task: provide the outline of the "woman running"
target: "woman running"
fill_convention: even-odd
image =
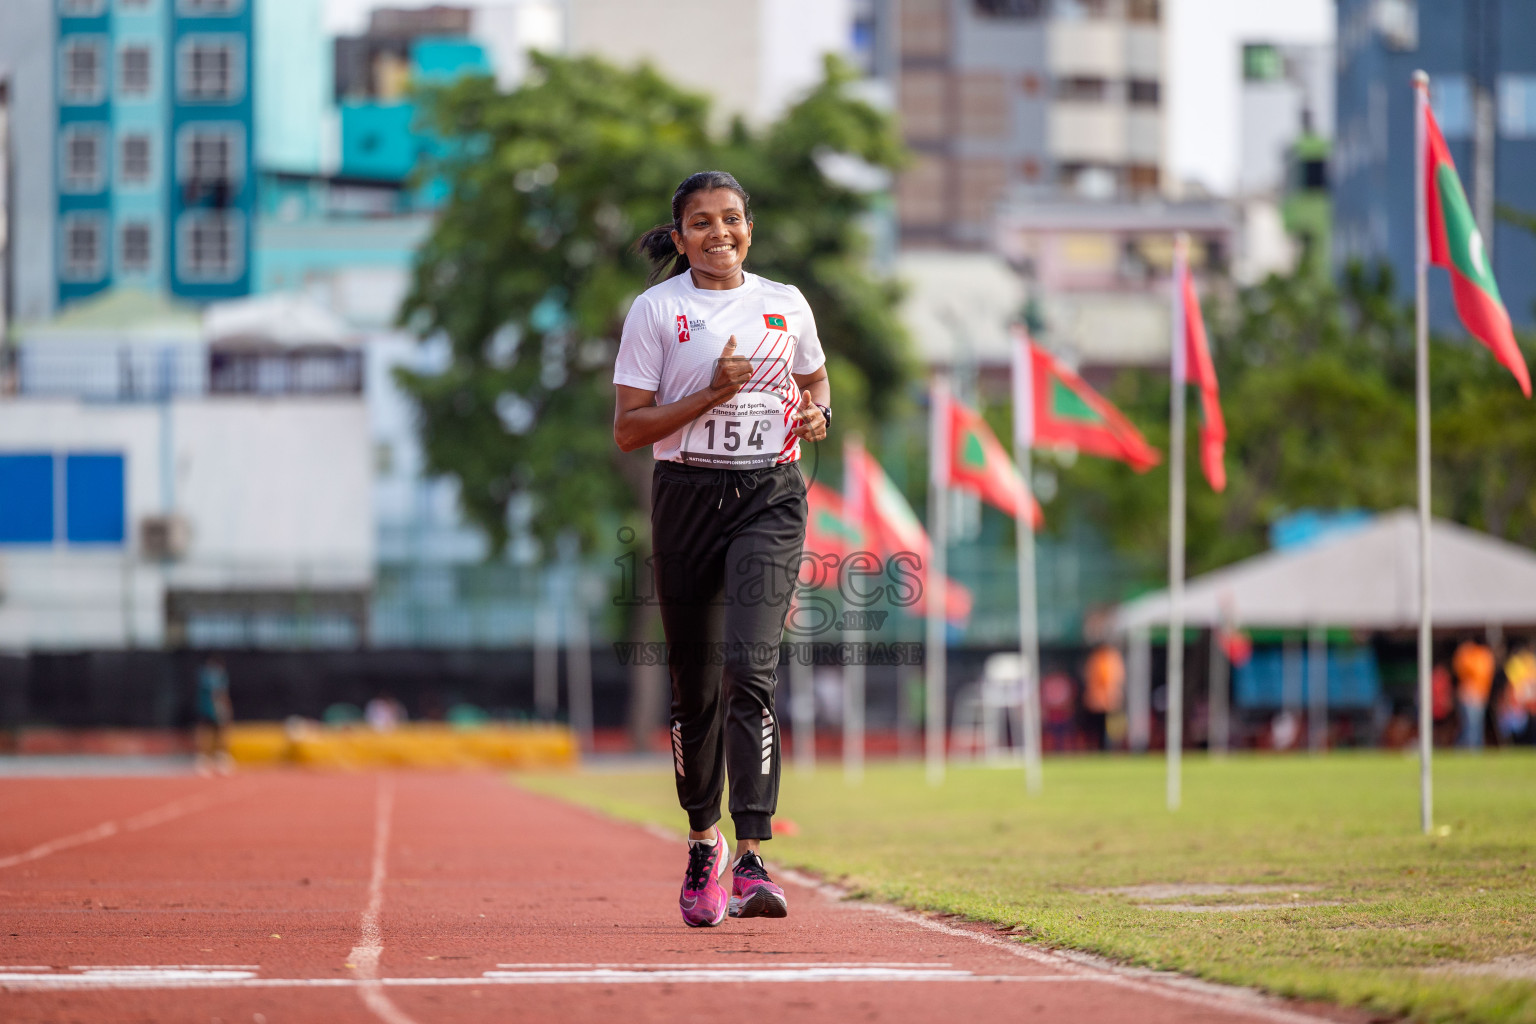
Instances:
[[[650,288],[635,300],[626,319],[615,369],[615,441],[626,453],[649,443],[653,449],[652,534],[655,581],[667,641],[671,688],[671,733],[678,798],[689,817],[689,859],[679,900],[684,923],[712,927],[726,917],[785,917],[785,893],[769,878],[759,853],[760,842],[771,838],[780,774],[779,732],[774,709],[775,674],[785,619],[798,572],[807,512],[798,441],[825,438],[831,400],[824,358],[811,311],[799,290],[743,271],[753,230],[748,194],[731,174],[709,170],[687,177],[672,196],[672,223],[646,231],[636,246],[654,262]],[[721,885],[729,850],[717,824],[726,770],[730,777],[729,807],[737,842],[730,899]]]

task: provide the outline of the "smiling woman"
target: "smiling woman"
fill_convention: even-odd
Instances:
[[[688,926],[716,926],[726,917],[784,917],[788,908],[782,890],[768,877],[757,848],[772,835],[780,771],[779,732],[773,705],[779,645],[799,566],[806,521],[805,485],[797,466],[801,441],[825,438],[830,397],[824,358],[811,311],[799,289],[760,278],[743,269],[754,235],[749,195],[729,173],[708,170],[686,178],[672,197],[672,223],[648,230],[636,246],[653,261],[652,287],[636,300],[627,316],[615,368],[615,442],[626,452],[650,443],[656,462],[652,492],[653,564],[672,677],[671,731],[678,799],[690,818],[689,859],[679,903]],[[720,883],[727,866],[727,844],[717,825],[727,762],[731,781],[730,810],[738,843],[730,897]]]

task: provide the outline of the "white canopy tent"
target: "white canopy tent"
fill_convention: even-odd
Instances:
[[[210,304],[204,314],[204,333],[209,344],[220,347],[269,347],[282,349],[313,346],[355,347],[361,342],[357,334],[342,318],[315,302],[297,293],[274,293]]]
[[[1318,627],[1396,630],[1415,629],[1419,620],[1419,551],[1417,513],[1406,508],[1376,516],[1369,524],[1297,550],[1268,552],[1188,580],[1183,593],[1183,617],[1187,626],[1213,627],[1227,618],[1240,626],[1290,629]],[[1436,627],[1465,629],[1491,626],[1536,625],[1536,552],[1451,522],[1434,519],[1431,528],[1431,607]],[[1121,633],[1167,625],[1170,601],[1166,589],[1123,604],[1115,613],[1114,626]]]

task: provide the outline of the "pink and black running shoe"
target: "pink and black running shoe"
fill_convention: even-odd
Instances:
[[[731,917],[744,918],[759,917],[782,918],[787,916],[787,903],[783,890],[769,878],[764,863],[757,853],[749,851],[740,856],[733,866],[732,894],[729,903],[729,913]]]
[[[720,925],[727,913],[727,895],[719,880],[725,872],[728,862],[728,848],[722,833],[716,827],[714,842],[689,841],[689,859],[679,903],[684,923],[691,927],[707,927]]]

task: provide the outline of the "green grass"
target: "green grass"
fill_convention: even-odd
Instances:
[[[862,786],[847,787],[834,767],[803,778],[786,767],[779,808],[800,832],[771,842],[769,860],[813,871],[864,896],[1017,928],[1025,941],[1098,953],[1119,961],[1429,1021],[1536,1022],[1536,981],[1451,972],[1447,967],[1519,956],[1536,968],[1536,755],[1491,751],[1476,757],[1436,754],[1436,820],[1450,832],[1426,838],[1418,830],[1417,761],[1392,754],[1185,759],[1184,809],[1166,812],[1162,761],[1154,758],[1060,758],[1047,761],[1044,794],[1027,797],[1019,769],[953,768],[943,788],[929,788],[918,765],[871,765]],[[520,777],[519,784],[586,804],[618,817],[685,829],[667,768],[642,772]],[[1130,897],[1084,890],[1154,883],[1297,885],[1300,900],[1338,901],[1338,905],[1191,914],[1138,905]],[[1187,896],[1174,903],[1291,902],[1291,891],[1248,896]]]

